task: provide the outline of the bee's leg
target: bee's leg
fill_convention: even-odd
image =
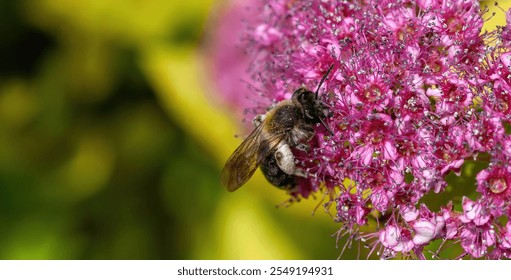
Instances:
[[[270,105],[266,107],[266,110],[267,112],[273,109],[276,105],[277,104],[272,104],[274,103],[270,104]]]
[[[255,116],[253,120],[254,127],[257,127],[262,124],[262,123],[266,117],[266,114],[261,114],[256,116]]]
[[[288,144],[282,144],[276,149],[275,156],[276,162],[279,168],[285,173],[289,175],[293,175],[307,178],[307,174],[302,170],[296,167],[295,162],[295,158]]]
[[[310,141],[313,137],[315,133],[315,132],[311,125],[303,123],[300,123],[295,125],[295,126],[290,132],[287,140],[289,144],[293,147],[297,147],[299,149],[301,148],[297,146],[305,147],[300,143],[304,143]]]
[[[296,168],[294,173],[293,174],[293,175],[305,178],[308,178],[308,175],[302,170],[298,168]]]
[[[296,147],[297,149],[304,152],[309,153],[310,149],[310,145],[309,145],[305,143],[299,143]]]

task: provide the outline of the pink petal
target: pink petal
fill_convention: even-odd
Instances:
[[[380,231],[379,239],[382,244],[386,247],[391,248],[395,246],[399,243],[399,239],[401,234],[401,230],[397,227],[392,225],[388,225],[384,230]]]
[[[392,142],[388,141],[386,141],[384,145],[384,152],[383,150],[384,159],[388,159],[395,160],[397,157],[397,151],[395,146]]]
[[[480,216],[481,206],[481,205],[465,197],[463,199],[462,206],[464,211],[464,215],[467,219],[471,220],[475,219],[479,214]]]
[[[374,148],[373,150],[373,148],[369,146],[366,146],[361,149],[360,154],[362,162],[362,164],[367,166],[368,165],[370,164],[373,157]]]
[[[424,220],[421,220],[416,222],[413,226],[413,228],[416,234],[413,239],[413,241],[416,245],[420,245],[425,244],[432,240],[434,238],[435,234],[435,225],[432,223],[428,221]]]
[[[415,220],[418,216],[419,214],[419,210],[414,207],[406,207],[401,211],[401,215],[404,220],[408,222]]]

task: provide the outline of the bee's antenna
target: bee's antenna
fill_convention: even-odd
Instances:
[[[322,78],[315,93],[315,97],[317,101],[318,98],[318,94],[319,90],[323,83],[326,79],[330,73],[334,66],[334,64],[332,64],[329,68],[325,74]],[[326,128],[329,133],[333,136],[334,134],[331,130],[326,124],[322,118],[320,117],[319,119],[322,125]]]
[[[332,136],[334,136],[334,134],[324,121],[321,117],[319,119],[321,123],[327,130],[330,134]]]
[[[334,66],[334,64],[332,64],[329,68],[326,73],[322,78],[315,93],[315,98],[318,99],[318,94],[319,90],[323,83],[326,79],[330,73]]]

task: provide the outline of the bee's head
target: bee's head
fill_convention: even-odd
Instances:
[[[304,87],[299,88],[293,93],[292,100],[293,103],[301,108],[303,113],[304,119],[307,123],[314,124],[320,123],[333,135],[332,131],[329,128],[324,122],[324,118],[329,115],[329,111],[326,105],[320,100],[318,96],[318,92],[321,86],[332,70],[335,65],[332,64],[322,78],[317,88],[316,92],[312,92]]]
[[[330,113],[326,105],[322,101],[318,99],[316,94],[310,91],[303,87],[301,87],[294,92],[292,98],[293,103],[297,106],[301,108],[305,123],[316,124],[321,123],[333,136],[333,133],[325,123],[324,120]]]
[[[320,123],[322,119],[326,117],[326,106],[321,101],[317,99],[314,92],[310,91],[303,87],[301,87],[294,92],[292,97],[293,103],[301,108],[305,121],[312,124]]]

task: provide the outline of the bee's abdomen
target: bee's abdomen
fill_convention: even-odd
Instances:
[[[289,188],[295,184],[295,180],[293,175],[287,174],[280,169],[277,164],[274,154],[270,153],[263,161],[260,167],[264,175],[269,182],[274,185],[281,188]]]

